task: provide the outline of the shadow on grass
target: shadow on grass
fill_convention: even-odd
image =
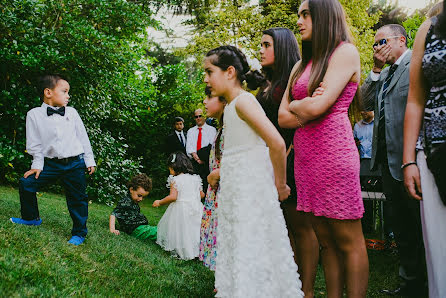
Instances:
[[[67,244],[72,224],[63,196],[46,193],[39,193],[39,208],[43,223],[40,227],[30,227],[11,224],[8,220],[11,216],[20,217],[20,207],[17,189],[9,187],[0,187],[0,293],[5,296],[121,296],[174,297],[213,297],[214,279],[213,274],[198,261],[183,261],[172,257],[152,241],[142,241],[126,235],[117,236],[108,232],[108,219],[113,207],[94,203],[89,205],[88,235],[85,243],[79,247]],[[397,263],[395,255],[380,251],[369,251],[370,269],[370,279],[367,297],[381,297],[379,289],[393,287],[397,284]],[[150,207],[154,199],[149,197],[141,206],[151,225],[156,225],[167,207],[155,208]],[[314,295],[321,298],[326,295],[323,271],[319,266]]]

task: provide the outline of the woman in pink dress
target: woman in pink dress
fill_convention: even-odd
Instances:
[[[279,110],[279,126],[289,128],[296,128],[294,139],[295,157],[295,175],[298,201],[296,210],[305,212],[310,217],[321,247],[321,253],[328,295],[330,297],[341,297],[345,284],[348,297],[365,297],[368,283],[368,259],[360,220],[364,212],[359,179],[359,158],[348,117],[348,108],[356,92],[360,78],[360,64],[359,53],[351,41],[342,6],[337,0],[306,0],[300,5],[298,24],[303,43],[302,48],[302,60],[296,64],[293,70]]]
[[[300,50],[294,33],[289,28],[278,28],[271,28],[263,31],[260,53],[262,70],[265,75],[266,80],[260,88],[256,96],[267,116],[277,129],[284,139],[287,148],[287,183],[291,189],[291,194],[289,198],[281,203],[281,206],[286,222],[291,245],[294,253],[294,258],[299,270],[300,277],[302,282],[302,289],[307,297],[312,297],[314,294],[314,286],[319,259],[319,244],[312,226],[311,222],[304,212],[300,212],[296,211],[297,199],[294,177],[294,148],[291,146],[295,129],[280,129],[278,122],[278,111],[291,71],[294,66],[300,59]]]

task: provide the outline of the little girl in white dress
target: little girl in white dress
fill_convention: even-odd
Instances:
[[[283,215],[278,202],[287,198],[291,190],[286,184],[286,162],[285,143],[279,133],[268,119],[254,96],[242,89],[242,82],[253,78],[245,56],[240,50],[232,46],[223,46],[208,52],[205,62],[205,82],[212,96],[223,96],[228,102],[224,112],[224,149],[221,162],[220,177],[221,190],[217,207],[218,225],[218,240],[215,279],[216,297],[304,297],[301,286]]]
[[[152,207],[158,207],[161,205],[170,204],[157,226],[157,238],[156,243],[160,245],[163,249],[170,252],[181,259],[188,260],[198,257],[200,241],[200,231],[203,206],[200,199],[204,197],[202,189],[202,181],[200,176],[194,174],[192,164],[187,156],[181,152],[170,154],[169,161],[169,170],[171,175],[169,176],[167,186],[170,190],[170,194],[161,200],[155,200]]]

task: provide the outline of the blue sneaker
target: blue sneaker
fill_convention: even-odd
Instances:
[[[19,218],[11,217],[10,220],[12,223],[26,225],[33,226],[37,226],[41,225],[42,221],[42,219],[30,220],[26,220]]]
[[[67,242],[76,246],[77,246],[83,243],[85,239],[84,237],[76,236],[72,236],[70,240]]]

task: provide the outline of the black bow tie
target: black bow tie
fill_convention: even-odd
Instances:
[[[47,116],[51,116],[53,114],[58,114],[62,116],[66,115],[65,114],[65,108],[64,106],[58,109],[54,109],[50,107],[47,107]]]

